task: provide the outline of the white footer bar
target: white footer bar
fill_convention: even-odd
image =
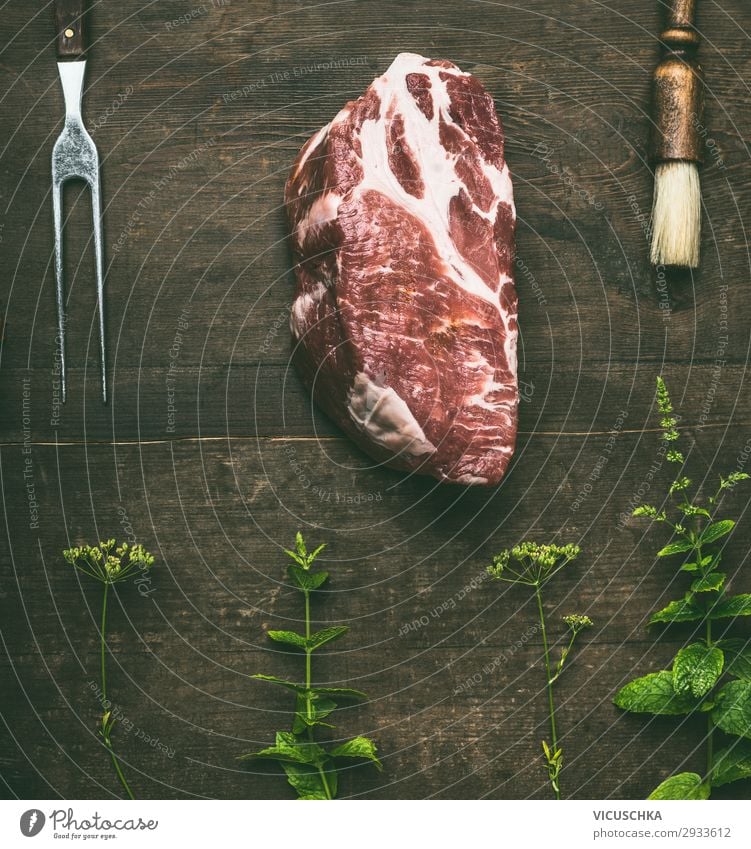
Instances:
[[[331,803],[270,801],[34,801],[0,801],[0,847],[31,847],[83,845],[152,846],[161,849],[235,849],[287,849],[329,849],[337,844],[361,849],[388,849],[481,847],[485,849],[542,846],[579,849],[583,846],[653,846],[658,849],[718,846],[722,847],[751,846],[748,801],[669,802],[405,801],[343,801]]]

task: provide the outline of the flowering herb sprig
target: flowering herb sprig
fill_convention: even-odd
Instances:
[[[714,639],[713,622],[751,615],[751,594],[728,595],[725,587],[727,575],[719,570],[722,557],[722,540],[732,531],[735,521],[718,517],[723,496],[750,476],[740,470],[720,477],[716,492],[707,498],[689,497],[693,481],[684,474],[685,458],[678,446],[678,422],[664,380],[658,376],[656,396],[666,460],[679,468],[668,490],[669,510],[648,503],[633,510],[634,516],[647,518],[672,530],[672,541],[657,552],[657,557],[676,557],[681,571],[691,578],[689,591],[652,615],[649,625],[689,623],[701,634],[677,653],[670,670],[659,671],[631,681],[616,694],[615,705],[626,711],[659,715],[683,715],[703,713],[707,716],[706,747],[706,764],[703,776],[693,772],[678,773],[666,779],[650,795],[650,799],[707,799],[713,787],[751,776],[751,647],[742,639]],[[722,750],[715,752],[714,737],[718,728],[725,736]]]
[[[524,542],[513,548],[497,554],[487,571],[492,578],[514,585],[519,584],[530,587],[534,590],[542,639],[548,701],[548,712],[551,741],[542,740],[542,747],[547,766],[548,778],[556,799],[561,799],[560,776],[563,764],[563,751],[559,743],[554,694],[554,685],[560,676],[579,634],[594,624],[589,617],[581,614],[572,614],[562,618],[568,629],[568,642],[562,649],[558,659],[554,664],[548,637],[543,600],[543,587],[563,568],[578,557],[581,548],[572,544],[561,546]]]
[[[88,545],[70,548],[63,551],[63,559],[81,573],[99,582],[103,586],[102,597],[100,637],[100,700],[105,712],[101,715],[99,733],[108,752],[118,778],[129,798],[134,799],[133,793],[124,775],[118,757],[115,753],[111,738],[115,723],[107,696],[106,649],[107,604],[109,588],[127,580],[136,574],[149,571],[154,563],[154,557],[141,545],[130,545],[124,542],[117,547],[114,539],[99,542],[97,546]]]
[[[345,635],[349,630],[347,626],[331,626],[315,632],[311,631],[310,598],[328,579],[330,573],[313,568],[316,559],[326,546],[322,544],[309,553],[302,535],[298,532],[294,551],[285,551],[293,562],[287,567],[292,584],[304,595],[305,633],[274,630],[266,632],[271,640],[303,653],[305,657],[305,681],[298,683],[258,673],[253,678],[283,687],[295,693],[295,713],[291,731],[277,731],[274,746],[240,756],[240,760],[270,760],[278,762],[286,774],[289,783],[298,792],[298,798],[308,800],[329,800],[336,797],[338,784],[338,764],[343,760],[359,759],[369,761],[378,769],[382,769],[375,743],[366,737],[358,736],[338,745],[325,747],[315,740],[315,729],[335,727],[326,720],[337,707],[337,700],[357,700],[367,698],[360,690],[345,688],[315,687],[312,682],[312,655],[321,647]]]

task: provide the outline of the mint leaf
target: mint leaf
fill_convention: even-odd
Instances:
[[[325,571],[311,572],[302,566],[294,564],[290,564],[288,571],[293,581],[299,589],[306,591],[312,591],[317,589],[329,578],[329,573]]]
[[[283,551],[298,564],[301,568],[306,568],[306,560],[294,552],[287,549]]]
[[[376,766],[379,771],[382,771],[383,767],[376,753],[377,749],[375,743],[371,740],[362,736],[358,736],[333,749],[329,753],[331,757],[363,758],[369,760]]]
[[[728,682],[718,693],[715,707],[711,715],[713,721],[717,727],[729,734],[741,737],[751,738],[751,682],[740,680]]]
[[[674,661],[672,673],[673,677],[673,686],[676,693],[683,695],[691,695],[696,698],[700,698],[708,693],[714,686],[722,673],[724,665],[724,654],[721,649],[714,647],[710,648],[702,643],[694,643],[679,651]]]
[[[324,800],[328,799],[319,770],[315,766],[285,763],[283,765],[289,784],[297,790],[299,799],[312,800]],[[326,777],[332,797],[336,794],[336,776],[334,772],[333,785],[329,773]]]
[[[301,763],[311,764],[317,766],[323,764],[326,759],[326,753],[322,746],[315,743],[300,740],[292,732],[277,732],[275,748],[279,749],[292,760]]]
[[[263,681],[281,686],[299,693],[304,690],[304,685],[302,685],[272,676],[261,674],[255,674],[249,677],[254,679]]]
[[[739,616],[746,616],[751,615],[751,594],[739,594],[725,599],[713,607],[710,612],[710,619],[714,620],[724,618],[733,618]]]
[[[726,659],[726,672],[733,676],[747,681],[751,681],[751,641],[747,641],[737,638],[722,640],[719,644],[725,653]]]
[[[267,631],[267,637],[274,641],[302,649],[306,649],[306,639],[304,636],[291,631],[271,630],[273,631]]]
[[[704,530],[700,537],[700,543],[703,545],[713,542],[729,533],[735,527],[735,521],[727,519],[717,522],[710,525]]]
[[[326,795],[320,773],[316,767],[309,766],[301,764],[284,764],[284,771],[287,775],[287,781],[297,790],[297,794],[300,799],[325,799]]]
[[[657,554],[658,557],[665,557],[680,553],[685,553],[694,549],[695,547],[695,543],[687,540],[680,540],[663,547]]]
[[[335,697],[350,699],[368,699],[367,694],[359,690],[347,688],[337,688],[315,687],[317,688],[312,688],[310,692],[316,695],[329,695]]]
[[[673,674],[669,671],[661,671],[633,680],[622,688],[615,697],[614,702],[617,707],[630,712],[639,713],[649,713],[661,715],[679,715],[689,713],[697,707],[697,700],[675,692],[673,684]]]
[[[715,754],[713,762],[712,777],[713,785],[720,786],[734,781],[751,777],[751,743],[741,738]]]
[[[683,622],[701,620],[705,614],[692,598],[688,597],[683,599],[670,602],[666,607],[652,615],[648,624]]]
[[[705,569],[712,564],[712,569],[716,568],[721,560],[721,556],[720,553],[715,553],[702,558],[700,562],[692,561],[685,563],[680,567],[681,571],[692,572],[698,571],[701,569]]]
[[[715,572],[697,579],[691,584],[691,592],[695,593],[706,592],[712,592],[719,591],[725,583],[726,577],[725,573]]]
[[[306,645],[312,650],[314,650],[341,637],[349,631],[348,626],[334,626],[319,631],[311,635]]]
[[[336,709],[337,705],[332,699],[325,697],[312,697],[310,704],[310,713],[308,713],[308,703],[304,693],[298,693],[297,697],[295,717],[293,724],[293,733],[301,735],[307,728],[319,725],[324,725],[330,728],[335,727],[322,721]]]
[[[325,750],[317,744],[308,742],[301,742],[291,732],[277,732],[275,745],[259,751],[243,754],[239,760],[262,759],[275,760],[284,763],[294,763],[318,765],[324,762],[326,757]]]
[[[298,531],[296,534],[296,551],[298,555],[304,558],[307,558],[307,552],[306,545],[302,533]]]
[[[648,800],[705,800],[709,798],[711,789],[709,784],[704,784],[697,773],[687,772],[672,776],[661,783],[649,796]]]

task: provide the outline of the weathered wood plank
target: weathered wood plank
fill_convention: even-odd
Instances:
[[[121,590],[111,619],[112,691],[118,693],[125,716],[169,747],[167,754],[127,735],[128,759],[145,772],[145,794],[284,796],[284,783],[238,772],[232,756],[269,738],[276,724],[286,722],[286,698],[244,678],[252,670],[294,676],[299,662],[265,643],[264,628],[299,625],[295,593],[284,583],[281,551],[299,526],[313,539],[331,542],[325,557],[334,579],[313,613],[322,623],[347,622],[353,633],[320,662],[322,681],[359,686],[372,694],[372,702],[342,714],[345,729],[374,733],[388,759],[384,779],[358,774],[346,791],[389,797],[546,795],[536,759],[544,715],[540,689],[540,647],[530,598],[518,590],[504,591],[484,579],[483,568],[495,550],[529,536],[582,541],[582,561],[560,575],[550,593],[551,630],[558,634],[558,617],[576,608],[597,621],[562,688],[562,726],[577,729],[571,748],[570,790],[577,795],[642,796],[678,748],[688,754],[701,738],[696,727],[619,717],[609,700],[628,675],[660,667],[691,633],[681,628],[656,647],[644,619],[659,602],[682,591],[682,583],[654,553],[663,538],[631,520],[618,524],[655,460],[656,436],[621,435],[598,480],[591,481],[591,457],[567,455],[565,440],[541,437],[524,445],[507,483],[496,494],[438,488],[380,470],[346,470],[347,446],[278,441],[262,444],[177,443],[134,446],[34,446],[29,456],[12,446],[2,449],[2,480],[13,558],[1,601],[17,626],[5,636],[23,692],[7,706],[6,720],[44,776],[60,794],[98,793],[91,780],[113,787],[91,731],[95,707],[87,684],[96,669],[97,593],[70,574],[58,555],[64,544],[103,535],[134,534],[158,554],[151,595],[143,599],[134,586]],[[747,554],[748,520],[745,516],[725,553],[736,590],[749,589],[741,567]],[[30,530],[23,462],[30,456],[39,527]],[[53,739],[77,762],[44,760]],[[717,461],[732,468],[737,454],[728,444]],[[21,785],[42,788],[43,780],[24,770]],[[661,758],[659,742],[672,733],[679,735]],[[72,491],[65,484],[84,473],[88,484]],[[621,768],[605,770],[617,750]],[[694,461],[699,475],[705,469],[698,451]],[[579,495],[588,481],[593,492]]]

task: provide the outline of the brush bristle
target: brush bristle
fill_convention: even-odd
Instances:
[[[656,267],[661,265],[694,268],[699,266],[701,226],[701,191],[698,167],[693,162],[676,161],[658,164],[655,173],[655,186],[652,219],[652,238],[651,261]]]

